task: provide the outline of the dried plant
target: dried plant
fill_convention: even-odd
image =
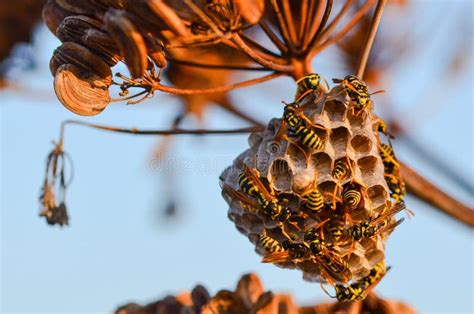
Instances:
[[[49,28],[63,43],[54,53],[50,65],[57,97],[66,108],[77,114],[87,116],[99,114],[113,101],[125,101],[129,104],[138,104],[158,92],[178,95],[186,107],[176,118],[171,130],[149,130],[125,129],[69,120],[62,125],[77,124],[114,132],[145,135],[214,134],[232,134],[254,132],[250,137],[250,148],[237,157],[233,165],[220,176],[224,196],[230,207],[229,216],[239,231],[246,235],[266,261],[282,267],[302,269],[305,279],[334,285],[338,301],[368,300],[359,304],[359,310],[382,303],[369,293],[390,268],[385,265],[385,243],[388,236],[403,220],[394,216],[404,209],[405,178],[409,192],[436,205],[461,221],[474,226],[474,211],[445,194],[397,160],[391,146],[392,135],[384,121],[373,113],[372,91],[367,83],[378,80],[380,69],[369,57],[387,0],[347,1],[334,4],[332,0],[267,0],[246,1],[242,0],[182,1],[147,0],[134,1],[112,0],[79,1],[73,0],[49,0],[42,13]],[[283,118],[271,120],[266,127],[253,117],[235,108],[226,93],[231,90],[264,82],[282,76],[289,76],[296,80],[296,97],[283,108]],[[178,127],[181,118],[190,113],[200,117],[211,102],[256,126],[232,130],[185,130]],[[168,299],[150,306],[169,308],[185,307],[206,313],[217,312],[214,307],[228,307],[230,312],[251,311],[252,306],[224,291],[206,304],[195,305],[192,295]],[[335,80],[332,88],[311,68],[313,58],[329,47],[337,44],[344,53],[349,76]],[[256,78],[240,80],[239,71],[268,73]],[[113,67],[119,60],[127,66],[129,74],[116,73]],[[48,209],[62,207],[42,196]],[[436,202],[427,197],[431,190],[442,196]],[[109,96],[112,85],[120,88],[118,97]],[[50,160],[55,160],[64,155],[59,148]],[[45,188],[54,185],[55,179],[46,179]],[[163,74],[174,86],[163,84]],[[330,312],[339,309],[337,305],[325,308]],[[447,209],[448,205],[457,205],[455,210]],[[401,6],[404,1],[390,1]],[[420,186],[430,188],[422,192]]]
[[[253,274],[246,274],[239,280],[234,291],[222,290],[211,297],[208,291],[202,286],[198,285],[190,292],[184,292],[176,296],[170,296],[144,306],[132,303],[119,307],[114,314],[146,314],[150,313],[171,314],[197,313],[208,314],[222,314],[226,313],[245,314],[249,313],[256,314],[309,314],[354,313],[406,314],[415,313],[414,309],[404,303],[382,299],[371,293],[364,301],[352,303],[334,303],[300,307],[295,304],[291,295],[270,292],[265,290],[257,275]]]

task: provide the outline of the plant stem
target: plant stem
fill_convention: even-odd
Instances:
[[[473,228],[474,226],[474,209],[468,207],[441,190],[408,166],[400,162],[402,176],[407,186],[407,189],[409,193],[440,210],[455,219]]]
[[[279,72],[290,72],[294,69],[292,65],[283,65],[277,64],[272,61],[265,59],[260,56],[251,48],[244,42],[238,34],[234,34],[232,37],[232,41],[245,53],[253,60],[257,63],[269,69]]]
[[[213,70],[231,70],[254,71],[271,71],[273,70],[269,69],[262,67],[242,66],[227,64],[209,64],[194,62],[195,61],[181,60],[172,58],[168,58],[168,60],[174,63],[186,66],[202,68]]]
[[[235,89],[253,85],[267,81],[271,80],[284,75],[283,73],[273,73],[268,75],[254,79],[249,80],[229,85],[212,88],[202,89],[184,89],[168,86],[163,85],[157,82],[158,83],[153,84],[152,89],[158,90],[172,94],[179,95],[188,95],[205,94],[226,92]]]
[[[344,27],[343,29],[333,36],[329,38],[320,45],[315,47],[309,54],[310,56],[314,56],[329,46],[337,42],[359,22],[365,14],[372,6],[375,2],[375,0],[368,0],[363,7],[359,9],[359,10],[353,17]]]
[[[244,134],[254,132],[262,131],[264,129],[260,126],[242,128],[223,130],[197,129],[179,129],[179,128],[164,130],[139,130],[135,128],[122,128],[103,125],[91,123],[75,120],[67,120],[62,123],[61,128],[61,138],[63,138],[64,131],[65,125],[79,125],[101,130],[119,133],[123,133],[135,135],[204,135],[221,135]]]
[[[364,47],[363,51],[361,55],[357,69],[356,75],[362,79],[364,75],[366,66],[375,37],[380,23],[387,0],[379,0],[376,7],[370,28]]]

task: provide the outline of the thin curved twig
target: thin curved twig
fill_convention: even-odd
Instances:
[[[283,54],[287,54],[288,52],[288,48],[273,31],[271,28],[265,21],[261,20],[259,23],[260,26],[267,36],[281,53]]]
[[[284,73],[273,73],[268,75],[254,79],[249,80],[229,85],[221,86],[213,88],[201,89],[183,89],[170,86],[163,85],[158,82],[152,85],[152,90],[158,90],[172,94],[179,95],[185,95],[208,94],[226,92],[235,89],[253,85],[267,81],[271,80],[284,75]]]
[[[62,123],[61,128],[61,138],[63,138],[64,130],[67,125],[79,125],[101,130],[119,133],[123,133],[135,135],[154,135],[152,136],[161,135],[219,135],[246,134],[248,133],[261,131],[264,129],[260,126],[257,126],[224,130],[196,129],[184,129],[176,128],[165,130],[141,130],[134,128],[122,128],[92,123],[76,120],[67,120]]]
[[[347,0],[347,1],[341,9],[337,15],[325,29],[321,32],[320,37],[321,40],[325,39],[328,34],[330,34],[340,21],[347,11],[351,6],[353,2],[353,0]]]
[[[292,72],[294,68],[293,65],[285,65],[277,64],[274,62],[263,58],[259,55],[251,48],[246,44],[238,34],[234,34],[231,38],[234,43],[245,53],[253,60],[257,63],[265,67],[273,70],[279,72]]]
[[[318,4],[313,6],[314,12],[311,14],[312,18],[308,24],[308,27],[306,31],[306,39],[304,43],[303,42],[302,51],[306,51],[310,41],[313,37],[317,30],[318,29],[323,17],[327,4],[328,0],[320,1],[322,0],[316,2]]]
[[[402,176],[407,186],[407,189],[409,193],[440,210],[455,219],[473,228],[474,228],[474,209],[467,206],[461,203],[437,187],[405,164],[400,162]]]
[[[283,8],[283,17],[288,30],[289,36],[292,46],[296,47],[298,42],[297,37],[295,26],[292,15],[292,13],[290,5],[289,0],[283,0],[281,1]]]
[[[305,51],[305,54],[307,54],[314,49],[314,47],[318,44],[320,37],[321,34],[329,18],[332,8],[333,4],[333,0],[327,0],[326,7],[321,22],[318,27],[312,38]]]
[[[337,42],[351,30],[362,18],[366,13],[374,4],[376,0],[368,0],[357,12],[350,21],[346,24],[344,28],[338,32],[338,33],[324,41],[321,45],[315,47],[309,54],[311,57],[319,53],[329,46]]]
[[[380,23],[383,13],[387,0],[378,0],[378,1],[371,24],[370,28],[359,62],[356,74],[359,78],[363,78],[365,70],[370,53]]]
[[[288,29],[279,7],[276,1],[277,0],[270,0],[273,10],[277,18],[279,28],[283,39],[286,45],[289,49],[290,51],[294,52],[294,48],[295,48],[292,43],[291,40]]]
[[[176,58],[168,58],[168,60],[174,63],[186,66],[195,67],[213,70],[231,70],[254,71],[271,71],[273,70],[269,69],[263,67],[243,66],[227,64],[209,64],[196,62],[192,61],[175,59]]]

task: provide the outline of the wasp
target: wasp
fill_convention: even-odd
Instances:
[[[253,197],[257,200],[265,215],[274,220],[285,221],[290,217],[291,213],[290,209],[281,205],[278,199],[275,195],[275,192],[271,186],[267,189],[261,180],[258,171],[247,166],[242,162],[243,169],[239,176],[239,184],[242,191],[247,195]]]
[[[341,302],[356,301],[364,300],[367,295],[382,279],[391,267],[386,267],[384,260],[382,262],[374,266],[370,271],[369,275],[347,286],[341,285],[339,284],[335,286],[336,296],[329,296],[336,299]]]
[[[377,131],[383,134],[389,138],[392,139],[395,137],[389,132],[389,128],[388,125],[383,119],[379,118],[378,127],[377,126]]]
[[[370,97],[371,95],[379,93],[384,91],[378,91],[370,94],[368,90],[367,84],[355,75],[347,75],[343,80],[337,79],[333,79],[333,83],[340,83],[348,95],[354,103],[354,105],[352,108],[353,114],[359,115],[364,109],[371,107],[372,101]]]
[[[403,210],[408,210],[403,203],[399,203],[394,205],[387,211],[386,211],[374,218],[369,218],[368,220],[358,224],[354,225],[346,231],[353,240],[358,241],[364,238],[369,238],[377,235],[383,232],[387,232],[392,230],[403,222],[405,218],[402,218],[394,222],[392,220],[393,216]]]
[[[351,161],[346,155],[346,157],[338,159],[333,165],[331,172],[331,176],[336,180],[340,182],[345,180],[352,176],[353,175],[353,171],[351,163]],[[337,195],[338,193],[338,189],[340,188],[339,184],[336,184],[334,188],[332,202],[332,208],[336,210],[336,202],[338,199]]]
[[[405,187],[404,183],[396,172],[399,168],[399,164],[395,156],[392,146],[390,144],[380,143],[379,148],[380,154],[384,165],[386,181],[389,188],[391,197],[394,199],[395,203],[399,203],[404,201],[404,197],[406,193]]]
[[[334,167],[332,169],[331,173],[332,177],[338,181],[342,181],[352,176],[353,172],[351,163],[350,159],[346,156],[347,157],[339,159],[334,163]]]
[[[282,252],[286,249],[275,239],[269,236],[268,236],[261,234],[257,242],[257,246],[261,247],[266,253]]]
[[[285,240],[282,244],[285,251],[272,253],[268,254],[263,258],[262,262],[267,263],[279,263],[302,259],[314,259],[322,268],[326,280],[330,282],[335,281],[332,279],[348,281],[349,277],[347,273],[348,267],[346,263],[332,250],[333,246],[322,239],[321,227],[331,219],[326,219],[306,233],[305,233],[303,242],[297,242],[290,240]]]
[[[379,148],[380,155],[382,159],[383,163],[386,168],[390,168],[392,167],[399,168],[399,164],[396,158],[394,153],[393,148],[390,144],[382,143],[380,143]]]
[[[321,78],[319,74],[315,73],[313,73],[305,76],[296,81],[297,87],[296,93],[295,96],[295,101],[299,101],[312,91],[318,90],[320,86]]]
[[[351,182],[347,184],[344,187],[342,195],[343,202],[350,210],[354,210],[363,206],[364,201],[363,196],[361,190],[361,185],[355,182]]]
[[[311,213],[315,213],[316,214],[321,212],[325,207],[324,197],[322,193],[318,190],[317,185],[317,181],[315,180],[303,194],[304,198],[304,207],[310,211]]]
[[[385,174],[386,178],[386,181],[390,191],[390,195],[393,199],[396,204],[399,203],[403,203],[406,192],[406,190],[404,182],[398,177],[395,174],[391,173],[387,173]]]
[[[298,103],[292,103],[288,104],[285,104],[283,118],[283,120],[287,125],[288,136],[289,135],[297,138],[299,142],[304,148],[309,149],[321,150],[324,146],[324,140],[311,128],[318,128],[326,131],[326,128],[320,125],[312,123],[301,111],[301,108]]]

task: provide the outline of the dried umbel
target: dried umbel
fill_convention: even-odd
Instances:
[[[54,149],[49,154],[46,162],[45,179],[41,190],[40,201],[42,205],[40,216],[45,217],[48,224],[53,225],[57,224],[61,226],[68,224],[69,219],[65,203],[67,186],[70,179],[66,178],[66,162],[71,161],[68,155],[63,151],[61,143],[55,145]]]
[[[222,290],[212,297],[203,286],[197,286],[190,292],[185,292],[175,296],[169,296],[144,306],[132,303],[119,307],[114,314],[230,314],[313,314],[350,313],[408,314],[415,313],[414,309],[403,303],[385,300],[371,294],[362,302],[350,304],[337,303],[298,307],[294,304],[292,296],[288,294],[273,293],[265,290],[257,275],[253,274],[247,274],[240,279],[234,291]]]
[[[133,303],[125,305],[116,310],[116,314],[139,314],[149,313],[172,314],[222,314],[226,313],[245,314],[251,313],[258,314],[297,314],[298,310],[290,295],[284,294],[275,294],[271,292],[264,292],[264,288],[257,275],[253,274],[247,274],[240,279],[234,291],[222,290],[211,297],[205,288],[198,285],[190,292],[185,292],[175,297],[169,296],[163,299],[145,306],[140,306]]]
[[[364,93],[356,88],[357,84],[349,75],[336,86],[327,92],[318,86],[313,86],[315,91],[285,106],[283,119],[272,119],[264,132],[252,134],[249,139],[250,148],[238,156],[233,166],[225,170],[221,176],[224,197],[229,205],[229,217],[240,231],[255,245],[256,252],[264,257],[263,262],[271,262],[281,267],[301,269],[306,280],[347,286],[349,290],[343,290],[344,286],[340,286],[338,300],[362,299],[370,289],[381,280],[387,270],[384,264],[385,246],[388,235],[402,220],[396,220],[394,216],[405,208],[401,198],[395,197],[393,187],[387,184],[389,172],[402,183],[394,156],[389,158],[379,152],[382,147],[392,147],[381,142],[388,136],[379,134],[381,120],[371,112],[372,101],[368,92]],[[301,80],[300,84],[311,87],[309,81]],[[355,295],[352,288],[365,291]],[[349,297],[343,292],[350,292]]]

